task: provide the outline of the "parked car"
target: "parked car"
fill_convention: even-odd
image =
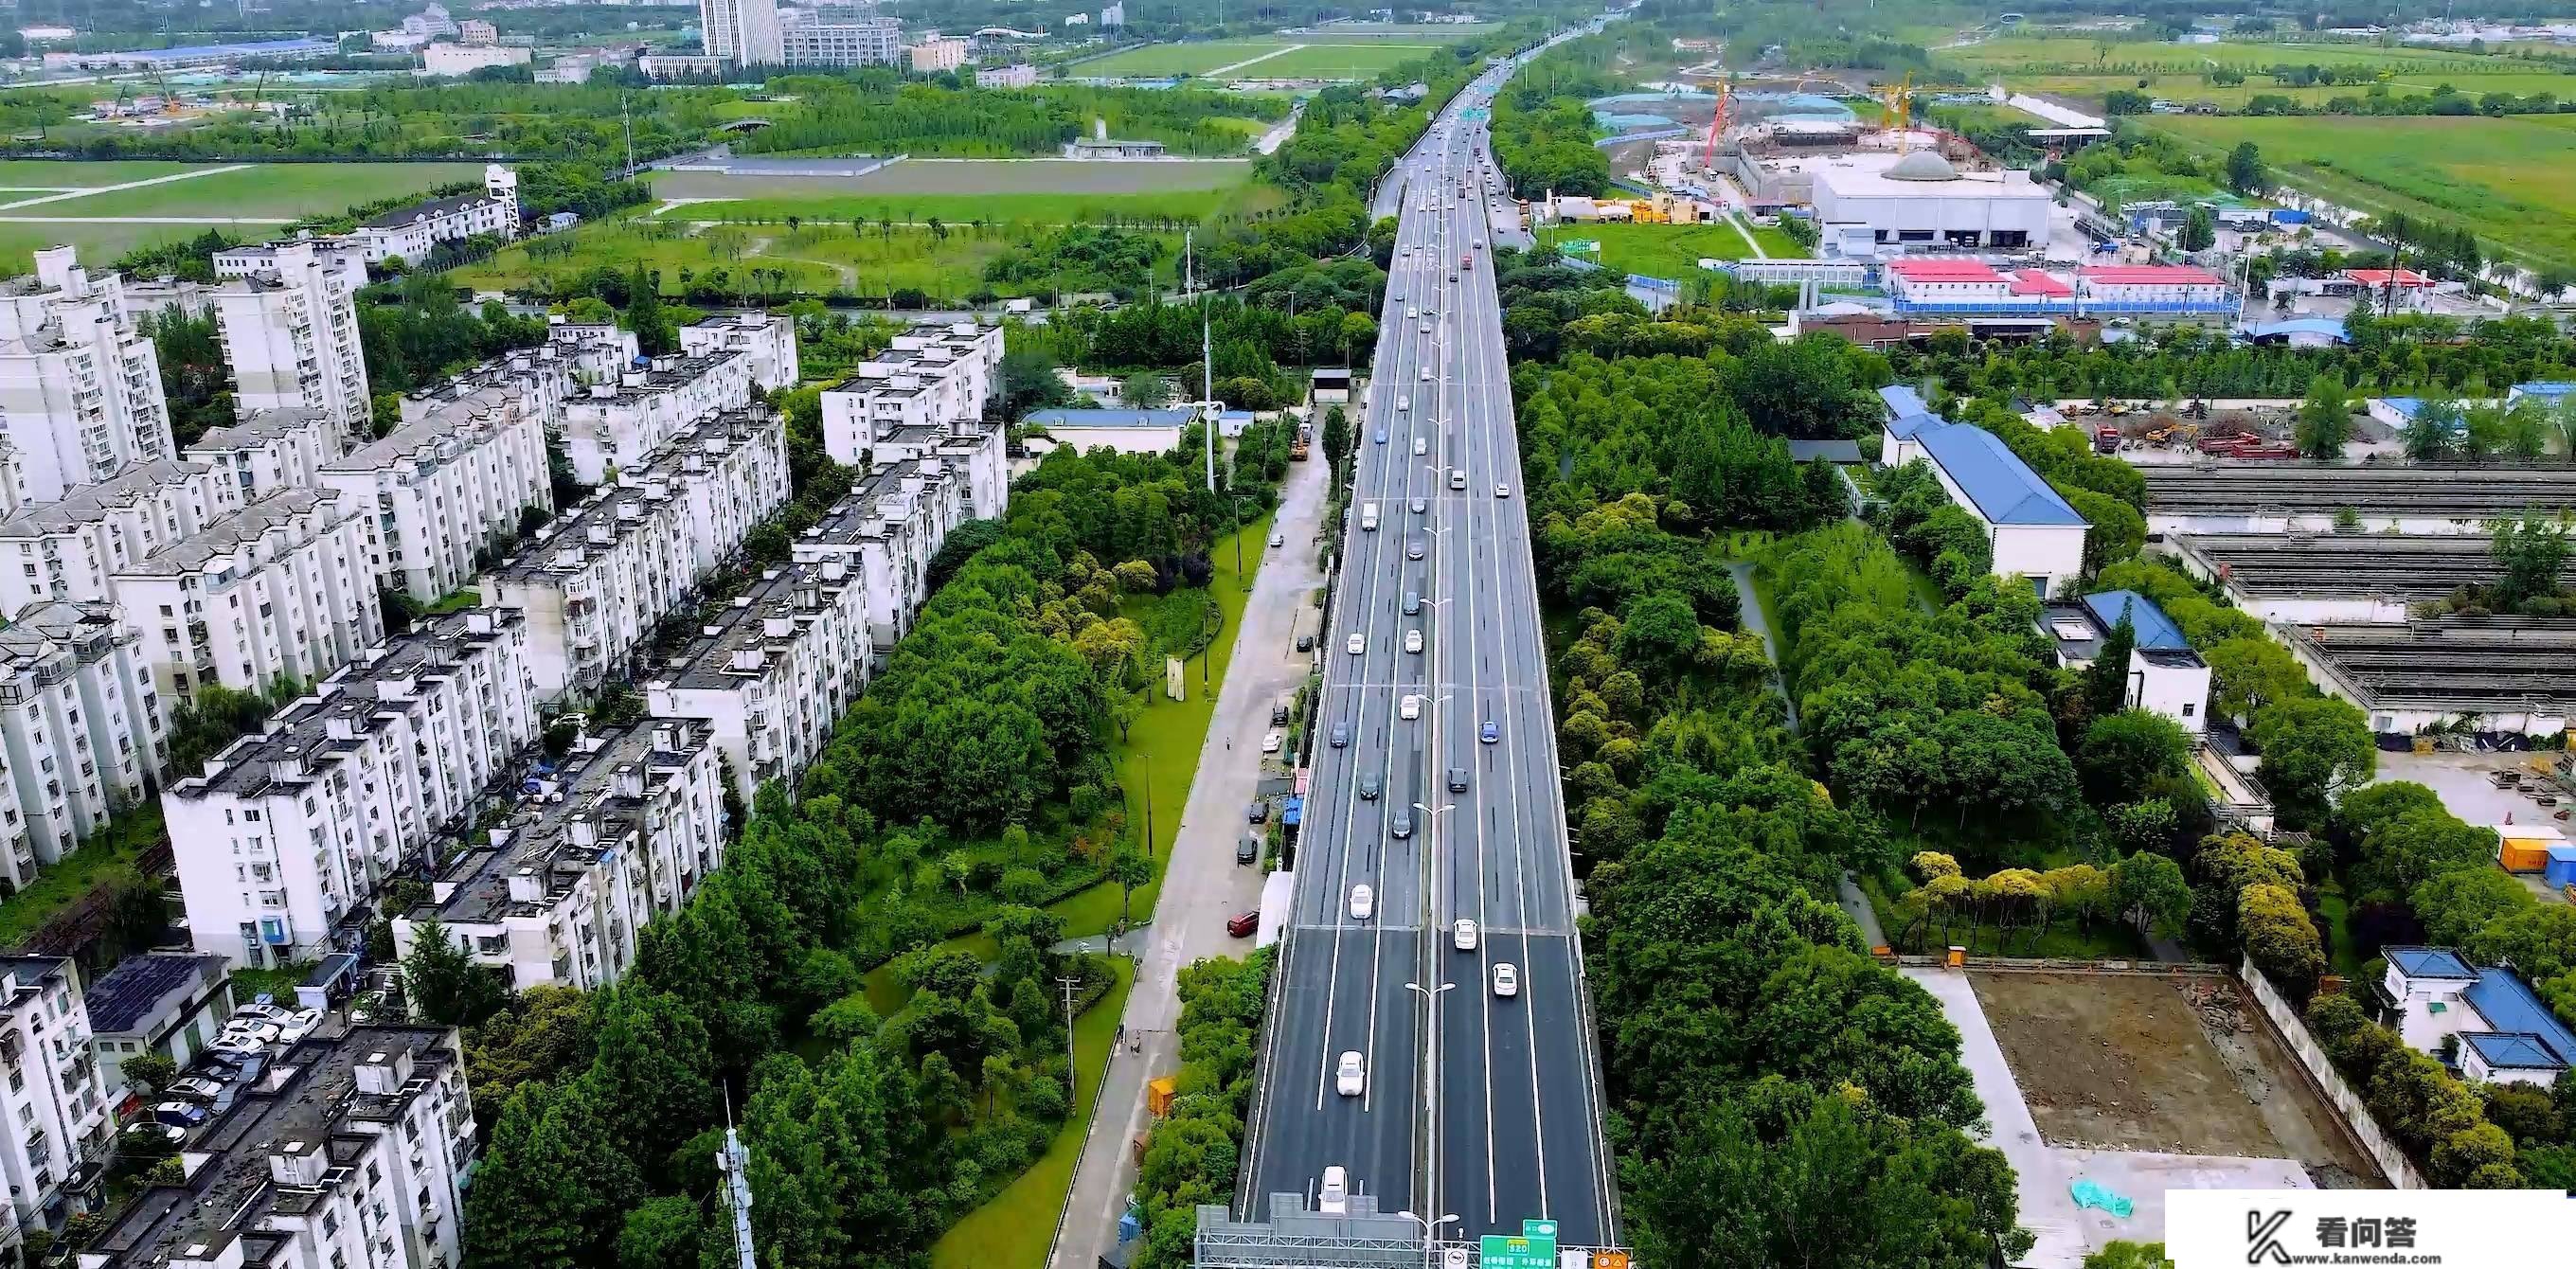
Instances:
[[[193,1127],[203,1122],[209,1116],[205,1108],[190,1102],[173,1100],[157,1104],[153,1109],[152,1118],[154,1122],[178,1128]]]
[[[1314,648],[1316,640],[1314,634],[1308,633],[1299,635],[1295,642],[1295,650],[1300,653],[1310,653]]]
[[[128,1123],[123,1130],[124,1135],[139,1142],[157,1138],[168,1145],[175,1146],[183,1142],[186,1134],[184,1127],[161,1123],[154,1120],[136,1119]]]
[[[1283,733],[1279,730],[1273,729],[1266,732],[1261,743],[1261,751],[1265,754],[1275,754],[1281,750],[1284,739]]]
[[[229,1025],[248,1019],[282,1025],[291,1015],[291,1011],[272,1004],[262,1003],[253,1003],[241,1006],[235,1012]]]
[[[1255,800],[1248,805],[1247,814],[1248,822],[1256,824],[1266,823],[1269,813],[1269,807],[1267,801]]]
[[[320,1026],[324,1016],[321,1010],[308,1008],[296,1011],[280,1024],[280,1042],[291,1044],[308,1035]]]
[[[1239,840],[1236,852],[1236,861],[1239,866],[1252,864],[1258,860],[1261,848],[1261,842],[1257,836],[1246,834]]]
[[[224,1090],[224,1084],[211,1079],[191,1076],[175,1080],[166,1091],[177,1096],[200,1102],[210,1102]]]
[[[276,1042],[281,1034],[280,1027],[264,1021],[237,1020],[227,1025],[222,1034],[222,1038],[238,1038],[264,1045]]]
[[[1284,532],[1274,531],[1267,542],[1270,548],[1279,548],[1284,546],[1285,542]]]
[[[1229,918],[1226,924],[1226,930],[1229,936],[1239,938],[1251,937],[1257,932],[1259,921],[1258,910],[1239,913]]]
[[[232,1055],[242,1058],[265,1057],[267,1050],[266,1044],[252,1039],[228,1036],[218,1040],[209,1046],[209,1052]]]

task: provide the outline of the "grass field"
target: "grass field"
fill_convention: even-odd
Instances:
[[[2220,152],[2251,139],[2279,174],[2301,188],[2367,212],[2395,210],[2463,223],[2483,240],[2534,263],[2576,262],[2576,117],[2561,114],[2505,117],[2156,117],[2152,125]]]
[[[65,243],[78,247],[87,261],[100,266],[135,248],[193,237],[211,227],[253,241],[274,233],[294,219],[340,212],[353,205],[422,191],[481,176],[481,167],[469,164],[350,163],[344,164],[256,164],[225,172],[226,165],[128,161],[94,163],[42,160],[0,161],[0,227],[0,273],[24,272],[36,248]],[[209,173],[120,191],[103,187],[190,173]],[[167,218],[188,223],[134,223],[116,218]],[[65,199],[52,195],[76,190],[102,191]]]
[[[1699,273],[1698,260],[1708,258],[1729,261],[1751,257],[1754,253],[1732,224],[1678,226],[1606,223],[1566,228],[1562,236],[1570,238],[1591,238],[1601,243],[1600,263],[1609,270],[1673,279],[1687,278]]]
[[[1191,224],[1225,214],[1248,215],[1276,202],[1276,193],[1266,187],[1250,190],[1203,190],[1148,194],[857,194],[817,191],[801,197],[776,195],[694,202],[663,215],[680,219],[782,222],[787,216],[846,223],[856,217],[925,225],[933,217],[949,225],[985,225],[1144,224]]]
[[[2230,41],[2189,45],[2162,41],[2114,40],[2102,45],[2090,38],[2068,35],[2013,36],[1956,48],[1934,50],[1935,63],[1981,75],[1999,75],[2011,80],[2020,76],[2130,74],[2166,72],[2196,75],[2215,65],[2254,72],[2273,65],[2366,66],[2402,69],[2405,74],[2509,72],[2524,65],[2541,74],[2549,68],[2458,51],[2335,42]]]
[[[1118,957],[1110,962],[1116,979],[1108,993],[1074,1021],[1075,1089],[1071,1112],[1042,1157],[991,1200],[958,1222],[933,1245],[932,1269],[1042,1269],[1087,1134],[1089,1110],[1098,1097],[1113,1042],[1134,977],[1134,961]]]

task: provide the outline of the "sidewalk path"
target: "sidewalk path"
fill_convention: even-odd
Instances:
[[[1236,70],[1291,53],[1301,51],[1309,46],[1302,44],[1293,44],[1247,59],[1213,69],[1202,73],[1201,78],[1214,79]]]
[[[1274,527],[1285,543],[1265,555],[1240,626],[1226,684],[1222,686],[1147,937],[1132,949],[1141,959],[1122,1021],[1131,1048],[1113,1051],[1064,1213],[1053,1269],[1090,1269],[1112,1245],[1137,1172],[1129,1144],[1145,1127],[1144,1084],[1178,1068],[1176,975],[1185,964],[1214,955],[1243,955],[1252,945],[1225,935],[1227,917],[1258,905],[1263,878],[1259,871],[1234,864],[1234,844],[1257,784],[1260,736],[1268,727],[1270,701],[1305,681],[1312,659],[1292,651],[1297,619],[1322,581],[1315,538],[1325,499],[1328,468],[1319,452],[1312,461],[1292,465]]]

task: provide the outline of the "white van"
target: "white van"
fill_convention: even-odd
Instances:
[[[1402,697],[1400,704],[1400,719],[1407,721],[1419,720],[1421,708],[1421,697],[1416,694],[1408,694]]]
[[[1361,505],[1361,526],[1364,531],[1375,531],[1378,527],[1378,505],[1374,502],[1366,502]]]
[[[1399,413],[1409,412],[1409,395],[1399,394],[1395,401],[1395,410]]]

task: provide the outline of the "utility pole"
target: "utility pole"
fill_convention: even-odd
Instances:
[[[626,162],[625,179],[632,179],[635,174],[635,164],[628,94],[621,93],[621,123],[624,135]]]
[[[1207,489],[1213,494],[1216,490],[1214,437],[1222,411],[1213,395],[1212,378],[1212,343],[1211,328],[1206,306],[1202,302],[1203,374],[1202,420],[1205,444]]]
[[[747,1154],[732,1123],[728,1093],[726,1106],[727,1126],[725,1142],[716,1161],[724,1176],[725,1195],[731,1214],[738,1269],[758,1269],[750,1218],[753,1198],[747,1176]]]
[[[1075,1050],[1074,1033],[1075,1014],[1074,1005],[1075,992],[1080,980],[1076,977],[1068,975],[1058,978],[1062,989],[1067,1033],[1068,1073],[1068,1100],[1078,1097],[1078,1056]],[[747,1265],[743,1269],[753,1269]]]

